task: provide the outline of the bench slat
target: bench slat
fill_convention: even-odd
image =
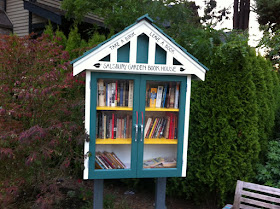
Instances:
[[[266,193],[272,194],[280,196],[280,189],[275,188],[267,186],[260,185],[252,183],[244,182],[243,183],[243,190],[244,188],[253,190],[258,191],[260,191]]]
[[[255,200],[242,197],[240,198],[240,202],[246,203],[254,205],[268,208],[275,209],[280,209],[280,206],[271,204],[269,203],[259,201]]]
[[[248,205],[240,204],[240,209],[262,209],[259,207],[253,207]],[[235,208],[234,207],[234,209],[235,209]]]
[[[243,190],[241,193],[241,195],[244,195],[255,198],[268,201],[276,203],[280,203],[280,198],[273,197],[265,195],[252,192]]]

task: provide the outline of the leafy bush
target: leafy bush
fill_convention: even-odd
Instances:
[[[277,140],[273,140],[269,142],[267,156],[266,154],[267,159],[265,163],[266,164],[259,164],[258,168],[258,172],[257,179],[259,182],[268,186],[276,187],[280,188],[280,143],[279,139]]]
[[[28,37],[22,38],[15,36],[1,36],[0,43],[0,132],[0,204],[4,206],[14,202],[21,204],[30,200],[35,201],[35,206],[42,208],[47,208],[61,197],[57,185],[57,180],[69,175],[81,175],[81,163],[83,159],[82,146],[85,137],[83,124],[84,108],[84,83],[83,76],[74,78],[72,74],[72,69],[69,63],[69,53],[61,49],[64,48],[55,42],[50,41],[50,37],[46,35],[34,40]]]
[[[190,119],[190,129],[187,179],[172,178],[168,187],[169,193],[183,196],[201,201],[208,202],[210,208],[214,208],[225,201],[228,195],[232,198],[237,179],[249,181],[254,179],[256,172],[256,165],[265,152],[268,138],[272,135],[277,107],[279,107],[279,96],[277,92],[279,84],[279,77],[268,62],[261,57],[256,56],[254,51],[248,46],[246,37],[233,34],[225,37],[223,42],[219,41],[224,34],[218,32],[193,30],[198,35],[193,38],[181,39],[184,46],[188,45],[192,54],[204,62],[210,69],[204,82],[193,81],[192,85]]]

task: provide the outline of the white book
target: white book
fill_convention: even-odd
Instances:
[[[110,107],[112,103],[112,97],[111,99],[112,93],[112,89],[111,91],[112,85],[110,82],[108,85],[108,91],[107,89],[108,94],[107,101],[107,106],[109,106]]]
[[[176,86],[175,95],[174,108],[178,108],[179,98],[179,82],[177,82]]]
[[[146,136],[147,132],[149,129],[152,119],[153,118],[148,118],[148,120],[147,120],[144,132],[144,138]]]
[[[133,107],[133,90],[134,92],[133,85],[133,81],[129,81],[129,86],[128,101],[128,107]]]
[[[116,83],[112,83],[111,86],[111,106],[114,107],[116,106],[115,94],[116,92]]]
[[[104,103],[105,99],[105,92],[104,81],[100,79],[98,82],[98,106],[105,106],[105,101]]]
[[[163,86],[158,86],[157,92],[156,103],[156,108],[160,108],[161,106],[162,97],[163,91]]]

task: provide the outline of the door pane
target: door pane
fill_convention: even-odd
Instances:
[[[143,167],[144,168],[173,168],[177,167],[177,155],[178,133],[179,100],[180,92],[180,82],[158,81],[147,81],[146,84],[145,118],[144,139]]]
[[[134,80],[97,79],[97,96],[96,119],[96,144],[95,169],[131,169],[131,155],[132,133],[132,121],[133,99]]]

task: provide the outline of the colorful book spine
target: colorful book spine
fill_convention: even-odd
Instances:
[[[105,106],[105,101],[104,103],[105,99],[105,91],[104,84],[104,80],[100,79],[98,82],[98,106]]]
[[[115,98],[116,90],[116,83],[112,83],[111,86],[111,106],[114,107],[116,106]]]
[[[156,106],[157,91],[157,88],[151,88],[150,99],[150,107],[155,108]]]
[[[180,84],[178,81],[176,84],[175,96],[174,107],[174,108],[178,108],[179,100],[179,88]]]
[[[133,107],[133,92],[134,90],[133,81],[130,80],[129,82],[129,86],[128,101],[128,107]]]
[[[164,89],[163,94],[161,107],[164,108],[165,106],[166,99],[167,93],[167,89],[168,87],[166,83]]]
[[[158,108],[162,107],[161,106],[163,91],[163,86],[158,86],[157,90],[156,105],[155,107]]]

